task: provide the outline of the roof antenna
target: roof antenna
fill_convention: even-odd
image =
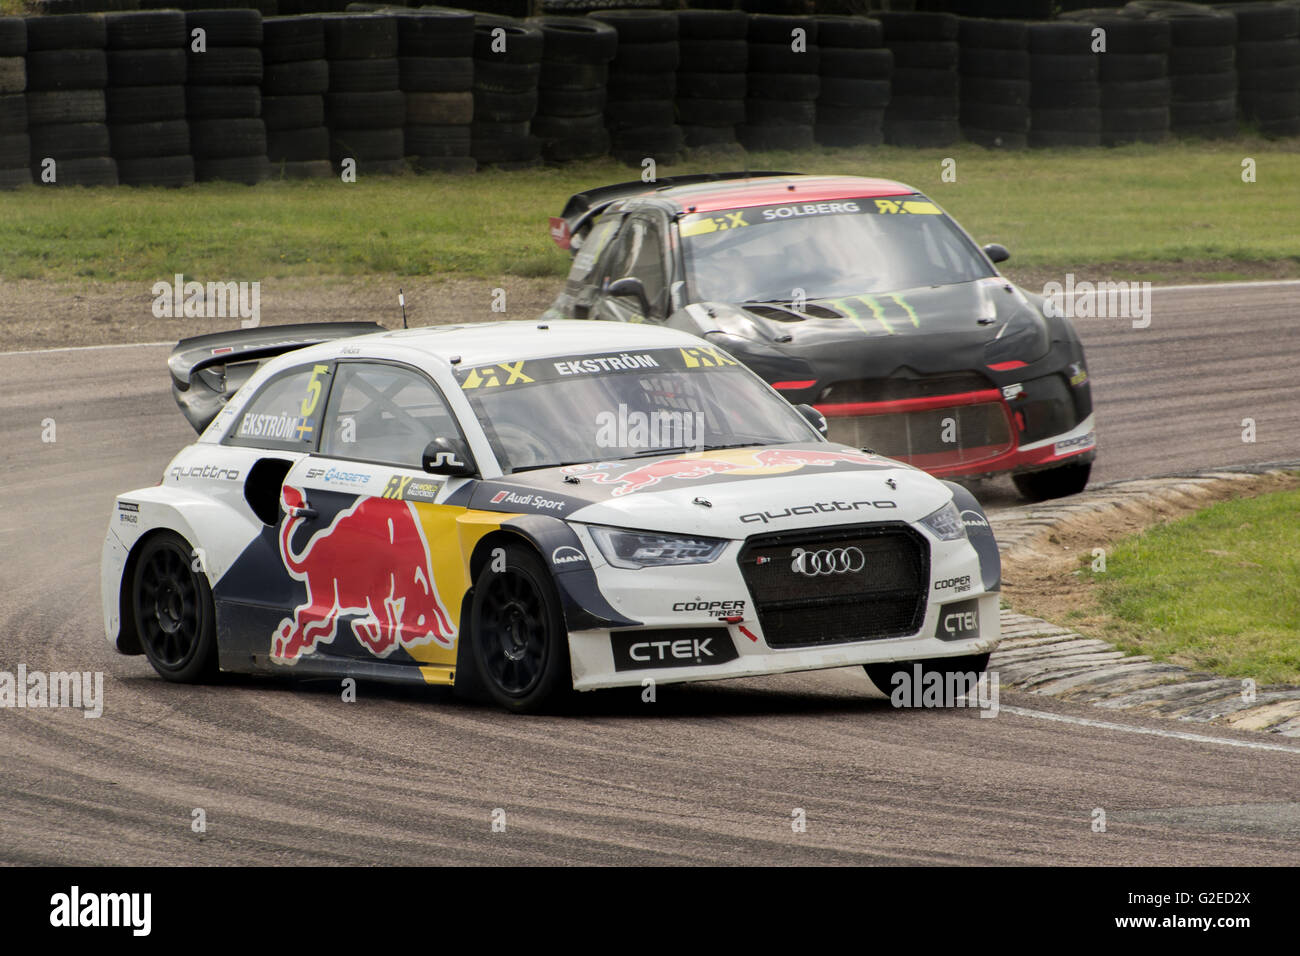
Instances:
[[[403,329],[408,329],[403,290],[399,287],[399,303],[402,309]]]

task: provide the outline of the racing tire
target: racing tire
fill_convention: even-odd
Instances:
[[[158,157],[188,155],[190,150],[189,124],[183,120],[166,121],[131,124],[116,124],[109,127],[112,156],[118,161]]]
[[[0,189],[14,189],[24,186],[29,186],[33,184],[33,180],[30,169],[26,167],[15,167],[11,168],[0,168]]]
[[[501,63],[536,64],[542,60],[544,40],[543,32],[540,28],[517,19],[489,14],[476,14],[473,43],[473,54],[476,60]],[[504,49],[499,52],[493,49],[496,38],[493,33],[499,29],[504,31]]]
[[[261,88],[254,85],[237,86],[187,86],[185,90],[188,118],[192,121],[223,119],[240,119],[255,118],[261,116]]]
[[[959,26],[959,41],[963,49],[970,48],[1012,50],[1026,50],[1028,41],[1028,24],[1021,21],[1001,19],[988,19],[973,17],[962,17]]]
[[[990,657],[989,653],[955,657],[870,664],[863,665],[868,676],[877,689],[888,697],[892,697],[894,690],[893,674],[900,672],[907,674],[910,681],[914,671],[914,666],[920,664],[923,675],[935,672],[944,675],[943,687],[948,687],[947,674],[974,673],[977,677],[987,670]]]
[[[323,59],[325,55],[324,27],[318,17],[309,16],[284,16],[265,19],[263,23],[263,39],[262,46],[264,62],[268,64]]]
[[[33,126],[67,123],[102,123],[106,121],[107,113],[104,91],[99,90],[39,91],[27,94],[26,101],[27,122]]]
[[[607,64],[575,64],[544,60],[541,65],[538,81],[539,88],[562,90],[582,90],[606,86],[610,72]],[[476,64],[480,69],[483,64]]]
[[[967,48],[963,47],[960,52],[959,65],[962,74],[997,79],[1029,80],[1032,59],[1027,52],[1020,50],[988,50],[980,48]]]
[[[852,124],[829,123],[819,121],[814,130],[816,142],[821,145],[835,147],[876,146],[883,144],[883,110],[865,112],[861,120]]]
[[[260,47],[235,47],[213,47],[204,53],[189,53],[187,57],[187,82],[196,85],[226,86],[237,85],[261,85],[263,78],[263,66]]]
[[[104,50],[76,49],[66,49],[29,53],[26,58],[26,88],[30,91],[53,90],[102,89],[107,83],[107,58]]]
[[[424,125],[447,126],[468,125],[474,118],[476,102],[481,102],[483,97],[493,95],[480,93],[478,98],[467,92],[454,93],[409,93],[405,98],[404,124],[410,126]],[[507,96],[510,94],[494,94],[498,96]]]
[[[324,30],[326,59],[390,58],[398,56],[398,18],[380,14],[328,14],[320,17]]]
[[[107,32],[104,18],[100,15],[86,14],[62,14],[55,16],[34,16],[26,18],[26,50],[31,51],[47,51],[81,49],[104,49],[107,41]]]
[[[468,58],[473,55],[475,22],[473,13],[459,10],[423,8],[417,11],[405,12],[397,17],[399,54],[404,57]]]
[[[1012,479],[1015,486],[1022,496],[1031,501],[1043,501],[1077,494],[1085,490],[1090,474],[1092,462],[1067,464],[1042,471],[1013,475]]]
[[[325,122],[323,97],[319,94],[295,96],[262,96],[262,118],[268,130],[293,130],[322,126]]]
[[[328,60],[320,59],[270,64],[265,66],[262,83],[262,92],[267,95],[293,95],[322,94],[328,91],[330,84],[330,72]]]
[[[26,60],[20,56],[0,57],[0,94],[11,94],[22,93],[27,86]]]
[[[23,17],[17,16],[0,17],[0,57],[20,57],[24,56],[28,48],[26,23]]]
[[[477,672],[493,702],[517,714],[553,709],[573,692],[566,626],[557,589],[551,575],[535,552],[518,544],[505,546],[505,570],[497,572],[489,562],[476,580],[471,608],[471,638]]]
[[[677,78],[677,92],[680,97],[698,99],[720,99],[735,100],[742,99],[746,96],[748,85],[746,74],[712,73],[678,73]]]
[[[254,156],[241,156],[211,159],[195,157],[194,161],[196,181],[202,182],[211,181],[235,182],[250,186],[255,185],[269,178],[270,166],[267,156],[263,154]]]
[[[677,11],[678,32],[681,39],[700,40],[726,40],[745,39],[747,35],[749,19],[745,11],[728,9],[689,9]]]
[[[678,36],[678,22],[674,11],[623,9],[594,11],[587,15],[612,27],[617,31],[620,43],[627,42],[651,42],[665,40],[676,40]]]
[[[108,120],[113,123],[151,122],[186,118],[186,91],[183,85],[108,88],[105,92]]]
[[[472,58],[400,57],[399,62],[400,88],[405,92],[469,92],[474,86],[474,62]]]
[[[191,185],[195,182],[194,159],[188,155],[177,155],[129,160],[122,160],[117,162],[119,183],[126,186],[157,186],[175,188]]]
[[[214,678],[218,674],[215,608],[206,574],[192,570],[192,547],[179,535],[166,530],[145,541],[136,560],[131,583],[131,600],[138,642],[155,671],[166,680],[181,683],[200,683]]]
[[[213,47],[261,47],[264,41],[262,14],[254,9],[202,9],[189,11],[185,15],[184,30],[186,37],[192,37],[194,29],[204,29],[206,45],[210,51]]]
[[[400,88],[400,72],[397,57],[392,58],[340,59],[329,61],[329,91],[336,93],[364,93],[396,90]]]
[[[832,48],[819,48],[820,72],[823,76],[850,79],[888,80],[892,73],[894,61],[892,52],[885,48],[850,49]]]
[[[815,16],[818,23],[817,43],[822,49],[833,48],[863,49],[880,47],[883,41],[883,31],[880,21],[860,16],[852,16],[825,14]]]
[[[946,70],[953,70],[958,67],[960,60],[958,43],[952,42],[909,42],[892,44],[888,47],[893,54],[893,62],[895,70],[902,68],[912,68]]]

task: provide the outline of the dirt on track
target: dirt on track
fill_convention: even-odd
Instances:
[[[561,289],[563,279],[553,276],[527,278],[508,275],[494,278],[385,276],[332,277],[301,276],[260,281],[260,324],[275,325],[317,321],[377,321],[391,329],[401,326],[398,289],[404,290],[410,326],[536,317],[548,307]],[[167,341],[239,327],[237,318],[155,318],[153,281],[68,281],[20,280],[0,282],[0,352],[60,347]],[[1228,260],[1200,260],[1183,262],[1111,263],[1072,266],[1070,272],[1089,281],[1126,281],[1156,277],[1164,284],[1209,282],[1225,274],[1255,280],[1300,278],[1300,263],[1292,261],[1247,263]],[[1027,290],[1039,290],[1046,282],[1064,280],[1061,269],[1034,266],[1006,268],[1003,274]],[[492,310],[502,302],[498,290],[504,290],[504,312]]]
[[[274,325],[321,321],[376,321],[390,328],[400,328],[399,287],[405,294],[408,321],[411,326],[524,318],[540,314],[552,303],[562,284],[557,278],[499,278],[365,277],[303,277],[263,280],[260,286],[260,325]],[[48,282],[37,279],[0,283],[0,351],[143,342],[162,342],[240,327],[238,318],[155,318],[152,282]],[[492,310],[503,303],[505,312]]]

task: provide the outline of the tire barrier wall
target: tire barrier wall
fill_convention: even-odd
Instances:
[[[158,9],[164,0],[113,0],[140,11],[76,13],[100,0],[44,5],[61,14],[0,18],[0,186],[110,184],[179,186],[203,179],[255,183],[265,179],[401,172],[468,173],[480,167],[520,168],[611,155],[633,165],[677,160],[685,149],[806,149],[813,145],[943,147],[963,139],[990,148],[1110,146],[1182,136],[1230,139],[1244,121],[1265,136],[1300,136],[1300,0],[1207,6],[1170,0],[1136,0],[1121,8],[1070,10],[1054,20],[1017,20],[1032,4],[943,4],[949,11],[887,12],[868,17],[794,14],[777,2],[758,9],[599,9],[585,16],[551,14],[525,19],[446,8],[351,3],[344,12],[265,16],[265,11],[295,12],[294,0],[251,6],[244,0],[195,0],[203,10]],[[979,7],[987,16],[958,16]]]

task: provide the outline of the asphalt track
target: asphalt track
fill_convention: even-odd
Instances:
[[[104,714],[95,720],[70,710],[0,709],[0,864],[543,863],[769,863],[1294,864],[1300,857],[1300,745],[1261,735],[1140,718],[1006,692],[997,718],[983,720],[975,710],[895,711],[857,669],[661,689],[651,705],[634,693],[593,695],[575,717],[523,718],[451,700],[447,693],[362,684],[357,703],[342,703],[336,682],[241,680],[210,688],[167,685],[143,661],[112,654],[101,636],[98,578],[99,549],[114,493],[156,481],[167,461],[192,435],[169,398],[160,346],[0,355],[0,439],[5,450],[0,521],[0,669],[104,671]],[[1300,396],[1296,391],[1298,285],[1248,287],[1157,290],[1151,327],[1135,330],[1126,319],[1078,320],[1089,351],[1101,445],[1096,481],[1294,458],[1300,445]],[[1002,482],[984,489],[990,502],[1014,500]],[[1255,419],[1256,442],[1242,442],[1243,418]],[[56,442],[40,441],[46,418],[56,422]],[[205,811],[206,833],[192,832],[193,810]],[[1106,811],[1106,833],[1092,832],[1097,808]],[[805,811],[806,833],[790,826],[796,808]],[[504,811],[505,832],[492,832],[496,809]]]

